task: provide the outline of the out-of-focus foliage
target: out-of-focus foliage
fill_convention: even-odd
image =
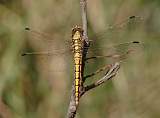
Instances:
[[[1,0],[0,3],[0,118],[61,118],[65,117],[69,100],[70,91],[73,78],[73,72],[72,55],[68,54],[60,54],[62,50],[70,49],[71,27],[77,24],[81,24],[81,20],[79,4],[79,0],[27,0]],[[152,118],[160,118],[159,108],[160,110],[160,78],[159,80],[160,74],[160,57],[159,53],[160,37],[160,4],[159,0],[88,0],[88,15],[89,37],[93,37],[94,32],[103,32],[109,24],[116,24],[133,15],[142,17],[116,31],[106,31],[102,37],[95,40],[94,38],[89,40],[93,40],[91,48],[95,49],[98,47],[136,40],[142,42],[142,45],[132,54],[122,63],[120,71],[114,79],[106,84],[86,94],[81,100],[78,111],[77,118]],[[22,53],[28,51],[53,51],[55,50],[59,52],[54,55],[44,56],[21,56]],[[87,64],[86,73],[94,71],[99,67],[109,62],[105,59],[92,61],[91,64]],[[41,32],[41,35],[28,33],[24,30],[26,26]],[[109,50],[99,50],[97,53],[103,54]],[[94,80],[93,78],[87,80],[87,84]],[[96,76],[97,79],[103,76],[102,74]]]

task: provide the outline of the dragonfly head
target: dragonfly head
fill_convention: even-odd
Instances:
[[[77,38],[83,36],[83,31],[82,27],[81,27],[77,25],[76,26],[72,28],[72,38],[76,38],[77,36]]]

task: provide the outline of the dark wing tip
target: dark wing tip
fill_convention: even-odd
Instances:
[[[21,56],[25,56],[26,54],[27,53],[22,53]]]
[[[131,43],[136,43],[137,44],[141,42],[137,41],[134,41]]]
[[[134,16],[130,16],[129,19],[133,19],[137,17],[133,15]]]
[[[25,27],[25,30],[30,30],[30,28],[29,27]]]

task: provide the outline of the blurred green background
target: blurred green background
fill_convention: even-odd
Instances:
[[[63,54],[64,51],[70,48],[71,28],[77,24],[81,24],[81,20],[79,2],[78,0],[30,0],[0,0],[0,118],[64,118],[66,114],[70,96],[71,87],[73,79],[73,62],[72,55],[67,53]],[[91,48],[95,49],[102,46],[111,45],[136,40],[144,43],[138,47],[132,47],[137,49],[134,54],[130,54],[127,60],[123,62],[117,76],[106,84],[91,91],[84,95],[81,100],[77,115],[77,118],[153,118],[160,118],[160,78],[160,57],[159,53],[160,39],[160,0],[88,0],[88,13],[89,37],[93,37],[96,32],[105,32],[102,38],[99,37],[92,42]],[[142,17],[122,27],[111,31],[105,30],[110,24],[116,24],[133,15]],[[102,59],[100,60],[95,60],[86,65],[86,69],[85,73],[93,72],[99,67],[112,62],[106,59]],[[40,52],[51,51],[55,52],[55,55],[26,56],[22,57],[21,54],[28,51],[36,51]],[[43,32],[40,34],[32,32],[27,32],[23,29],[28,26],[37,31]],[[97,51],[98,54],[106,54],[107,50],[105,48]],[[94,78],[87,79],[88,84],[93,82]],[[102,74],[95,76],[95,79],[98,79],[104,75]]]

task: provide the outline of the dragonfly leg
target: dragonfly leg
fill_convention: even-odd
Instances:
[[[105,70],[106,70],[106,73],[109,71],[112,66],[112,64],[108,64],[110,65],[104,65],[106,66],[102,67],[96,71],[92,73],[85,76],[84,75],[84,80],[85,80],[90,77],[94,76],[99,73]]]
[[[101,58],[108,57],[112,57],[112,55],[109,55],[105,56],[94,56],[86,58],[85,61],[89,62],[87,61],[89,60]]]
[[[88,61],[88,60],[102,58],[106,58],[106,57],[118,59],[120,63],[121,61],[122,63],[122,60],[126,59],[128,54],[129,54],[134,50],[128,50],[128,51],[120,55],[118,54],[105,55],[101,56],[94,56],[86,58],[85,61],[89,62]],[[94,76],[99,73],[105,70],[106,70],[106,74],[110,69],[111,67],[112,69],[113,64],[108,64],[110,65],[105,65],[105,66],[90,74],[85,76],[84,79],[85,80],[87,78]]]
[[[115,76],[120,68],[120,64],[117,62],[113,64],[112,65],[112,66],[109,70],[105,75],[106,76],[104,76],[100,79],[93,83],[85,86],[83,91],[81,92],[80,96],[81,96],[87,92],[88,91],[92,89],[101,85],[109,80]]]

